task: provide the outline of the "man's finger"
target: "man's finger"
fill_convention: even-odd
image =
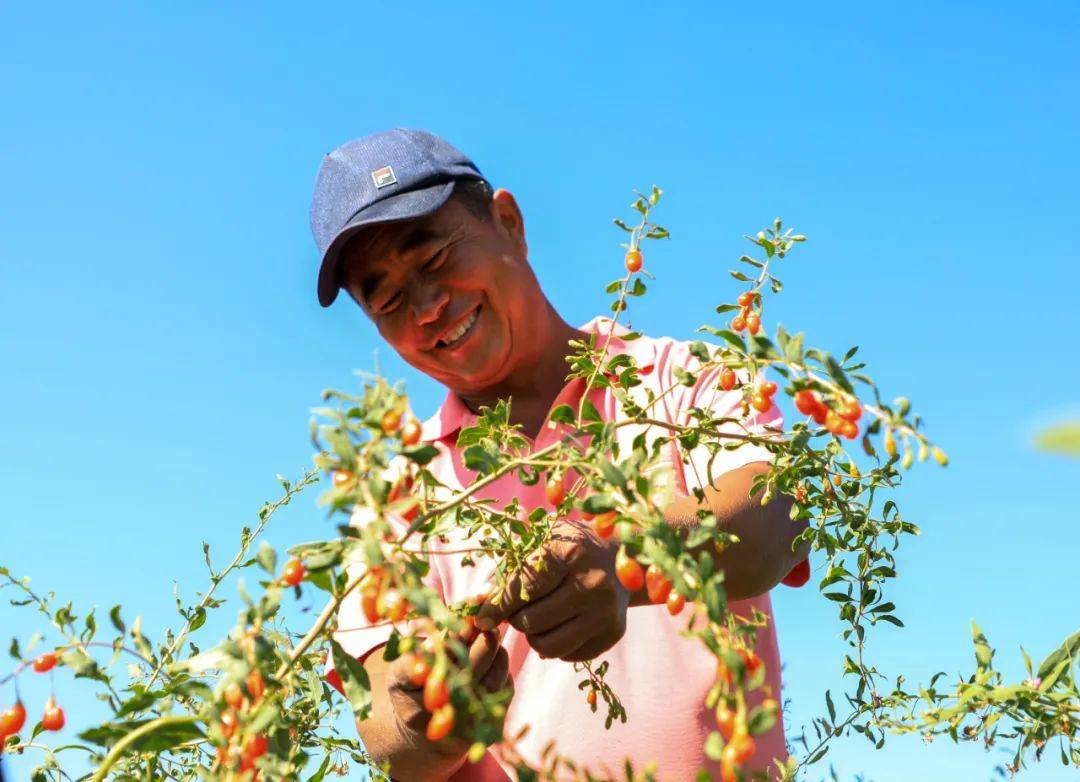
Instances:
[[[527,636],[528,643],[537,653],[546,658],[566,659],[591,640],[592,633],[596,630],[594,619],[583,615],[574,617],[555,628],[543,633],[533,634]]]
[[[505,648],[500,647],[494,658],[490,667],[484,676],[479,681],[481,687],[492,692],[499,690],[505,687],[508,683],[509,665],[509,657]]]
[[[575,616],[579,613],[581,594],[571,586],[572,581],[564,581],[558,588],[540,599],[525,606],[509,617],[508,621],[511,626],[527,635],[545,633],[557,627]]]
[[[476,639],[469,648],[469,660],[474,679],[480,679],[488,672],[500,648],[498,635],[493,632],[483,632]]]
[[[528,604],[554,591],[562,582],[566,574],[566,569],[559,558],[551,556],[550,552],[544,552],[535,565],[530,565],[510,579],[506,587],[497,595],[483,602],[477,615],[478,626],[483,630],[490,630]]]

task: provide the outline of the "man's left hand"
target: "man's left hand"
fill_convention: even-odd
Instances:
[[[614,564],[618,542],[601,540],[586,525],[576,522],[562,522],[553,530],[552,539],[534,558],[535,562],[513,577],[494,602],[490,599],[483,603],[476,618],[481,629],[489,629],[504,621],[527,636],[530,645],[541,657],[577,661],[592,659],[606,651],[621,639],[626,629],[626,615],[631,596],[616,578]]]

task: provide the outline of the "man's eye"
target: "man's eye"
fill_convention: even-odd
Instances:
[[[432,271],[439,268],[444,262],[446,257],[446,253],[444,250],[440,250],[431,258],[424,263],[422,267],[424,271]]]
[[[376,311],[381,315],[387,314],[397,308],[402,298],[402,293],[398,290],[376,307]]]

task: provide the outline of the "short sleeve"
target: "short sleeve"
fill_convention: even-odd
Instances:
[[[714,417],[740,419],[722,425],[720,431],[734,434],[768,435],[783,429],[783,417],[779,407],[774,404],[764,413],[753,410],[744,418],[742,414],[742,392],[737,388],[727,392],[720,387],[721,368],[715,367],[700,374],[692,387],[679,385],[667,409],[671,422],[683,426],[698,423],[691,412],[695,407],[704,410]],[[714,454],[703,444],[682,455],[686,461],[680,460],[675,468],[682,470],[683,483],[687,491],[704,486],[725,473],[753,462],[771,461],[772,455],[768,449],[758,444],[746,443],[733,450],[720,449]],[[672,367],[677,366],[692,372],[701,363],[689,353],[689,343],[675,343],[667,352],[665,372],[673,377],[665,382],[678,382]],[[746,381],[746,375],[739,372],[740,384]]]

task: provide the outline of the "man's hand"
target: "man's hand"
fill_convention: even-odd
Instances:
[[[616,580],[614,564],[617,542],[600,540],[586,525],[577,522],[563,522],[554,529],[552,539],[536,558],[536,562],[514,577],[498,597],[484,601],[477,616],[478,625],[483,629],[491,629],[504,620],[527,636],[528,644],[543,657],[574,661],[592,659],[612,647],[623,636],[626,626],[626,613],[631,596]]]
[[[446,780],[463,764],[470,745],[468,741],[451,735],[437,742],[426,740],[426,727],[431,715],[423,707],[423,686],[416,686],[410,679],[414,657],[408,653],[389,663],[384,661],[380,652],[370,655],[365,665],[372,680],[374,707],[372,719],[356,723],[369,753],[377,761],[390,760],[395,779]],[[460,639],[468,645],[469,658],[477,683],[491,692],[513,687],[509,672],[509,660],[506,650],[500,646],[498,633],[473,631]]]

